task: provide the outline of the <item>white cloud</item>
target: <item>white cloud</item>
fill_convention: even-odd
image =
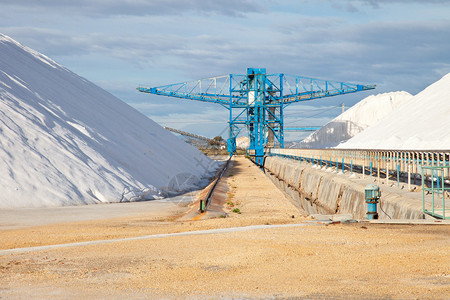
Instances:
[[[166,116],[171,113],[185,113],[185,119],[195,121],[197,112],[211,108],[204,103],[191,103],[181,100],[163,99],[148,95],[139,95],[135,88],[140,82],[154,86],[233,73],[244,73],[247,67],[265,67],[269,73],[282,73],[351,82],[374,83],[378,85],[376,92],[404,90],[414,94],[449,71],[448,56],[450,49],[450,7],[435,0],[426,8],[418,1],[411,1],[416,5],[409,5],[404,1],[376,1],[381,4],[375,9],[370,1],[357,0],[341,1],[255,1],[199,1],[139,1],[135,0],[103,1],[0,0],[0,31],[45,54],[90,80],[94,81],[130,103],[152,102],[154,106],[138,107],[146,114],[153,116]],[[312,106],[326,104],[353,103],[367,95],[356,94],[307,103]],[[358,14],[346,12],[352,7],[366,10]],[[442,18],[435,18],[433,12],[437,10]],[[341,8],[335,9],[336,3],[341,3]],[[405,10],[395,10],[402,6]]]
[[[257,13],[265,11],[264,1],[248,0],[229,0],[225,1],[203,0],[192,0],[188,1],[182,0],[116,0],[112,1],[108,0],[41,0],[37,1],[33,0],[1,0],[0,4],[7,8],[35,10],[55,10],[72,14],[76,13],[79,14],[96,16],[101,15],[105,16],[110,15],[133,15],[137,16],[160,15],[177,15],[192,12],[242,17],[246,14],[255,12]]]

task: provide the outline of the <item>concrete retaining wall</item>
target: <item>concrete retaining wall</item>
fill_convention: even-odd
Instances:
[[[291,197],[294,204],[312,214],[352,214],[354,219],[365,219],[367,208],[364,197],[364,191],[366,184],[361,184],[350,181],[346,175],[328,172],[310,167],[291,160],[274,157],[266,157],[264,165],[267,174],[278,187]],[[388,215],[394,219],[423,219],[424,215],[421,208],[421,204],[400,194],[390,193],[382,191],[381,203],[382,207],[386,214],[382,212],[378,207],[379,219],[388,219]]]

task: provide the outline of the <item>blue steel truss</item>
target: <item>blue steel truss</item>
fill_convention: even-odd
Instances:
[[[247,68],[247,74],[242,75],[234,74],[191,81],[150,88],[141,86],[136,89],[141,92],[180,98],[190,100],[217,103],[229,110],[229,129],[228,150],[231,156],[236,150],[236,138],[243,128],[248,128],[250,143],[248,153],[253,156],[257,164],[262,165],[265,148],[284,147],[283,110],[287,105],[298,102],[374,89],[376,85],[363,85],[316,79],[300,76],[293,76],[280,73],[272,74],[266,74],[265,68]]]

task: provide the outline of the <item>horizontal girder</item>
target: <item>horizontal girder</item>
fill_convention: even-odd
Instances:
[[[229,105],[230,101],[235,105],[244,107],[248,105],[248,101],[245,86],[240,87],[248,75],[234,74],[229,75],[221,76],[173,84],[152,88],[141,86],[136,89],[141,92],[199,101]],[[308,77],[287,75],[280,73],[266,75],[267,80],[266,87],[267,97],[272,98],[276,102],[282,103],[286,105],[291,103],[305,101],[374,89],[376,85],[363,85],[310,78]]]

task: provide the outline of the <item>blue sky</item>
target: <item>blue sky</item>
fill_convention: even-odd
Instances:
[[[139,93],[135,88],[140,84],[155,86],[233,73],[244,74],[247,67],[265,67],[269,73],[282,73],[348,82],[376,84],[378,88],[374,91],[328,98],[289,106],[286,111],[286,124],[294,126],[320,126],[339,114],[341,102],[349,107],[370,94],[402,90],[415,94],[450,71],[450,1],[376,0],[299,0],[295,1],[259,0],[230,0],[224,1],[202,0],[70,0],[0,0],[0,32],[48,56],[80,75],[97,84],[161,124],[212,137],[221,134],[226,135],[227,111],[219,106],[198,102],[194,103],[181,100]],[[288,139],[300,139],[307,134],[288,134]]]

